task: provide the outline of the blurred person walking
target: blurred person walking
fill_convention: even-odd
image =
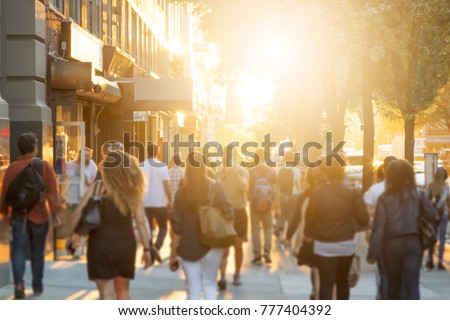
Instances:
[[[171,199],[171,205],[173,208],[173,204],[175,199],[175,195],[181,185],[185,175],[185,171],[183,167],[181,166],[183,161],[181,154],[175,154],[172,158],[169,165],[169,180]]]
[[[216,179],[222,186],[224,190],[226,198],[231,202],[234,212],[234,227],[238,236],[237,242],[234,246],[235,258],[235,268],[232,285],[242,285],[240,272],[242,266],[244,253],[243,250],[243,243],[247,241],[248,225],[248,219],[246,210],[247,200],[247,195],[249,183],[249,176],[248,171],[243,168],[239,165],[240,158],[237,152],[233,152],[232,159],[227,159],[226,154],[223,159],[223,168],[216,172]],[[225,248],[220,270],[220,279],[218,283],[218,289],[225,290],[227,285],[226,276],[226,271],[229,252],[229,248]]]
[[[55,172],[49,163],[36,157],[38,150],[38,139],[34,133],[29,132],[21,135],[18,139],[18,147],[21,154],[7,169],[3,181],[1,203],[1,214],[10,215],[10,223],[12,228],[11,259],[15,287],[14,292],[15,299],[25,299],[25,282],[24,278],[26,266],[26,261],[30,248],[31,252],[32,286],[34,295],[41,295],[44,290],[43,282],[45,249],[47,236],[50,225],[49,220],[51,219],[54,226],[58,226],[60,222],[60,212],[61,202]],[[14,188],[13,192],[25,195],[25,199],[21,199],[19,204],[8,188]],[[18,209],[23,203],[34,197],[36,202],[30,203],[30,208]],[[26,174],[31,171],[33,176],[38,175],[39,185],[35,185],[35,180],[27,179],[32,176]],[[27,193],[31,185],[41,191],[32,190],[33,194]]]
[[[283,164],[278,170],[277,175],[277,181],[279,217],[278,218],[277,227],[275,231],[275,235],[280,237],[280,239],[284,239],[286,225],[291,218],[295,208],[297,198],[299,194],[301,173],[299,168],[293,166],[294,160],[294,153],[291,149],[285,152]]]
[[[377,171],[377,176],[379,181],[370,187],[364,194],[364,200],[369,215],[370,221],[370,225],[372,225],[374,220],[375,212],[376,205],[379,198],[385,191],[386,187],[385,177],[387,169],[389,165],[392,161],[397,160],[397,158],[393,156],[387,156],[384,160],[383,164]],[[375,272],[375,278],[376,282],[377,290],[376,296],[377,300],[383,300],[387,299],[387,276],[381,255],[377,261],[377,268]],[[366,233],[366,241],[369,242],[370,240],[370,228]]]
[[[144,199],[144,205],[147,218],[153,233],[154,229],[153,219],[156,220],[159,230],[154,247],[158,252],[163,245],[163,244],[168,231],[168,211],[171,211],[171,193],[169,183],[169,172],[167,166],[158,159],[159,149],[156,144],[150,143],[147,148],[148,159],[140,164],[147,182]],[[150,246],[153,246],[153,240],[151,236],[150,242]],[[160,263],[159,251],[156,258]]]
[[[269,264],[272,262],[270,255],[271,250],[272,230],[272,206],[276,197],[276,191],[277,179],[275,171],[266,165],[266,159],[270,156],[261,148],[256,150],[254,160],[256,166],[249,170],[250,213],[251,225],[251,230],[254,258],[251,264],[258,265],[262,265],[260,229],[262,223],[264,238],[263,257],[265,262]]]
[[[67,212],[70,216],[78,205],[83,194],[80,194],[81,174],[81,149],[76,160],[70,161],[66,164],[66,173],[64,177],[64,188],[63,196],[67,209],[66,214]],[[84,189],[86,193],[89,186],[94,182],[97,175],[98,168],[92,159],[92,149],[88,148],[85,148],[84,169]],[[83,236],[79,246],[74,253],[74,257],[78,258],[83,254],[85,241]],[[70,217],[64,217],[63,222],[63,227],[67,227],[70,222]]]
[[[102,197],[100,206],[101,220],[100,227],[89,234],[87,250],[87,258],[88,276],[90,280],[95,282],[99,291],[100,299],[105,300],[130,300],[129,286],[130,280],[134,279],[137,243],[133,228],[133,220],[135,220],[143,247],[142,261],[145,269],[151,265],[151,257],[149,245],[149,236],[146,226],[143,202],[145,183],[144,177],[138,165],[137,159],[124,152],[117,150],[108,154],[106,160],[101,163],[102,179],[90,186],[73,215],[72,229],[75,230],[77,224],[82,217],[82,211],[97,189]],[[75,234],[72,241],[77,242],[78,238]]]
[[[305,244],[307,247],[312,240],[304,236],[306,228],[310,228],[304,222],[306,219],[305,215],[309,204],[310,198],[314,191],[323,184],[327,183],[327,179],[320,169],[310,167],[306,173],[306,178],[307,186],[305,190],[299,194],[297,198],[294,212],[291,219],[288,224],[286,239],[283,241],[286,246],[291,246],[292,237],[297,233],[298,234],[297,239],[298,241],[297,248],[293,249],[297,257],[298,265],[307,264],[311,269],[310,277],[311,281],[312,289],[310,296],[311,301],[319,299],[319,274],[313,256],[305,257],[300,256],[302,248]],[[309,258],[308,261],[304,261],[304,258]]]
[[[443,263],[443,256],[445,248],[445,241],[448,219],[449,186],[446,181],[448,177],[446,169],[440,166],[435,172],[434,179],[427,187],[428,196],[433,206],[438,211],[438,220],[436,223],[436,230],[438,234],[439,243],[438,260],[438,264],[437,266],[438,270],[445,270]],[[433,246],[428,249],[428,259],[426,265],[427,269],[432,270],[434,266],[433,258],[435,247]]]
[[[173,208],[176,193],[181,186],[184,180],[185,174],[184,166],[183,161],[182,155],[178,153],[173,155],[173,156],[169,163],[169,181],[171,197],[171,208]],[[176,250],[175,245],[173,228],[170,228],[170,240],[171,238],[170,248],[171,252]],[[175,266],[170,266],[174,271],[178,270],[179,266],[177,262]],[[168,212],[168,219],[170,223],[172,211]]]
[[[388,295],[388,300],[399,300],[401,288],[407,300],[415,300],[420,299],[419,283],[420,277],[420,270],[423,253],[420,235],[420,219],[423,218],[433,223],[437,220],[437,213],[430,203],[425,193],[417,190],[413,168],[409,163],[403,160],[395,160],[388,165],[386,173],[386,191],[380,196],[376,205],[375,215],[367,260],[370,264],[382,258],[384,263],[387,275]]]
[[[215,207],[220,208],[226,219],[233,220],[234,216],[231,203],[227,199],[222,186],[207,177],[207,169],[203,155],[199,153],[190,153],[188,157],[186,165],[185,182],[181,188],[177,191],[171,218],[171,225],[175,234],[175,246],[176,250],[172,250],[169,265],[174,265],[177,258],[177,255],[181,257],[186,278],[188,299],[191,300],[200,300],[202,297],[206,300],[216,300],[216,280],[221,262],[223,249],[221,248],[212,248],[201,243],[201,233],[198,213],[199,207],[208,204],[211,200]]]
[[[305,236],[314,240],[313,250],[317,267],[319,271],[320,285],[319,299],[324,300],[331,300],[333,296],[333,288],[336,284],[337,300],[348,300],[350,296],[349,279],[349,273],[356,251],[356,232],[362,227],[368,225],[369,218],[362,199],[356,192],[345,185],[345,168],[335,162],[330,166],[325,166],[321,168],[330,182],[316,189],[311,196],[306,215],[306,223]]]

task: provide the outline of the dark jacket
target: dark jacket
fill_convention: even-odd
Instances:
[[[429,221],[437,221],[437,213],[430,203],[424,192],[413,189],[409,191],[404,191],[402,197],[398,194],[389,194],[385,193],[380,196],[377,202],[371,237],[369,250],[367,258],[371,260],[377,260],[381,255],[383,251],[383,245],[384,241],[393,238],[414,235],[420,236],[419,218],[422,216]]]
[[[305,218],[305,236],[321,242],[337,242],[351,240],[357,231],[361,231],[364,227],[368,225],[369,219],[366,209],[361,196],[354,190],[348,188],[340,181],[333,181],[330,183],[320,187],[314,191],[310,199]]]
[[[180,240],[177,252],[182,259],[193,262],[199,260],[206,255],[211,248],[202,244],[200,241],[201,230],[200,229],[200,224],[197,212],[191,212],[188,205],[187,193],[186,190],[189,186],[183,186],[176,192],[173,210],[171,217],[171,226],[175,234],[180,235]],[[214,183],[214,187],[213,206],[220,208],[227,219],[231,220],[235,217],[231,203],[227,199],[221,185],[210,180],[210,183]],[[203,203],[207,204],[209,195],[205,194]]]
[[[308,188],[299,194],[297,198],[295,208],[292,217],[288,222],[288,228],[286,238],[290,240],[293,236],[297,230],[301,223],[302,217],[302,211],[305,200],[309,198],[313,191],[313,188]]]

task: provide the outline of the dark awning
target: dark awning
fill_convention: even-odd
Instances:
[[[94,76],[93,81],[93,85],[98,85],[100,90],[96,92],[92,90],[77,90],[76,95],[90,99],[96,100],[101,103],[106,103],[111,104],[116,103],[120,100],[122,96],[119,86],[117,82],[109,81],[102,77]]]

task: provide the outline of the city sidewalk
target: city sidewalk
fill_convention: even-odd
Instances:
[[[246,254],[242,276],[243,286],[235,286],[231,285],[233,270],[233,251],[231,251],[228,270],[228,289],[218,294],[218,299],[236,299],[281,300],[287,299],[304,300],[308,299],[311,290],[309,274],[309,267],[298,268],[294,259],[290,254],[274,241],[274,246],[272,251],[273,265],[252,266],[250,262],[252,258],[249,244],[244,245]],[[67,261],[47,262],[45,273],[45,293],[39,297],[32,297],[28,299],[42,300],[53,299],[58,300],[65,299],[70,300],[81,299],[85,300],[98,299],[98,294],[93,282],[88,281],[85,261]],[[147,300],[156,299],[186,299],[184,276],[181,271],[175,273],[171,272],[166,262],[144,270],[139,267],[136,274],[135,280],[131,282],[131,293],[132,299],[143,299]],[[427,273],[422,272],[421,279],[421,291],[422,299],[450,299],[450,279],[448,271],[435,271]],[[375,280],[372,266],[368,266],[364,261],[366,246],[362,241],[358,246],[358,252],[362,258],[362,274],[357,286],[351,290],[351,299],[375,299]],[[13,284],[0,288],[0,299],[12,299]],[[27,272],[27,287],[30,288],[30,269],[28,265]],[[168,257],[168,249],[167,244],[162,251],[162,257]],[[450,258],[450,249],[446,254],[446,258]],[[26,292],[31,295],[31,289]]]

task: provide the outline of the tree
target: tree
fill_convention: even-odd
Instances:
[[[447,0],[403,0],[401,1],[384,1],[380,18],[382,28],[378,29],[383,33],[383,43],[386,53],[384,61],[385,65],[385,78],[381,87],[384,93],[383,99],[389,105],[400,110],[401,116],[404,121],[405,143],[405,158],[412,163],[414,158],[414,131],[417,114],[430,107],[437,96],[439,91],[448,81],[450,69],[450,12]]]

